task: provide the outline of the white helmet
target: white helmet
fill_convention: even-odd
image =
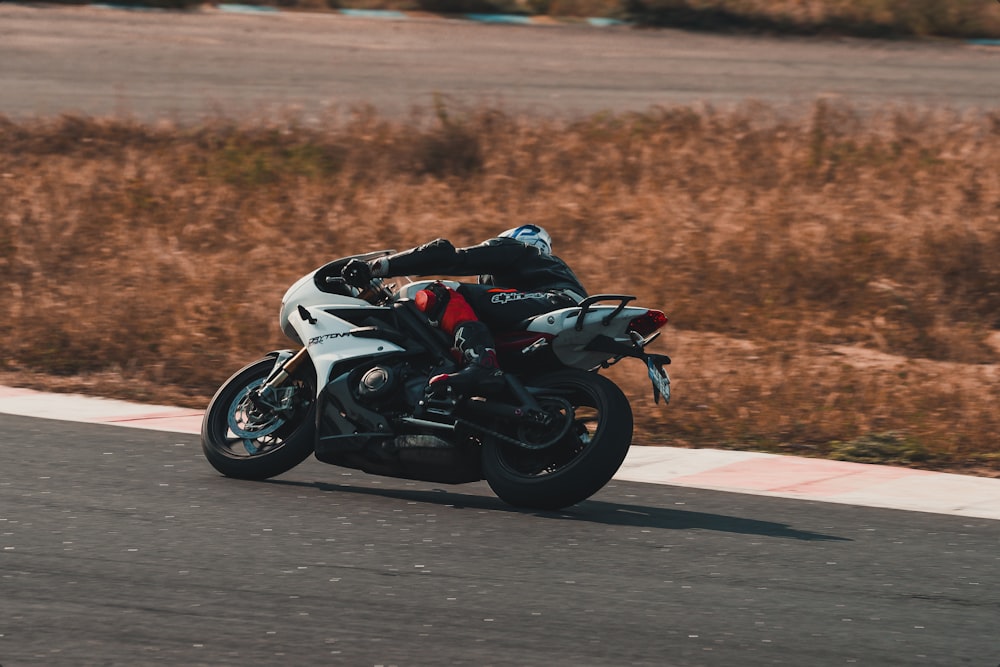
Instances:
[[[552,251],[552,240],[550,235],[542,228],[535,225],[528,224],[504,231],[498,235],[501,238],[511,238],[531,246],[538,248],[543,254],[550,255]]]

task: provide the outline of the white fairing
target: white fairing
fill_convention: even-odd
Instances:
[[[317,373],[317,389],[321,390],[329,379],[329,375],[334,364],[345,359],[384,354],[404,350],[397,345],[383,339],[354,336],[348,333],[360,325],[336,316],[337,310],[371,310],[373,314],[388,308],[375,306],[359,298],[323,292],[315,285],[314,274],[309,274],[298,281],[287,290],[282,300],[280,315],[280,325],[285,335],[306,347]],[[306,310],[308,317],[299,311],[300,306]]]
[[[362,299],[323,292],[316,287],[313,274],[309,274],[298,281],[288,289],[282,299],[279,320],[283,333],[290,338],[301,344],[305,341],[298,326],[302,319],[298,312],[299,305],[308,308],[311,312],[315,308],[320,310],[324,307],[339,307],[374,308],[372,305]]]
[[[604,335],[624,343],[633,343],[626,329],[631,321],[647,312],[645,308],[625,307],[606,326],[602,321],[615,310],[617,306],[608,306],[593,306],[586,313],[582,329],[577,332],[576,327],[581,308],[573,307],[558,310],[533,318],[527,328],[527,331],[551,334],[555,336],[551,343],[553,351],[558,359],[566,366],[583,369],[590,369],[608,359],[609,353],[586,351],[585,347],[598,335]]]

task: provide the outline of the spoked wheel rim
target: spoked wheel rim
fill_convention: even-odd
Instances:
[[[251,363],[235,373],[219,388],[206,410],[201,433],[202,451],[209,463],[219,472],[228,477],[251,480],[263,480],[284,473],[302,462],[314,451],[315,433],[315,371],[310,363],[301,367],[279,387],[262,390],[262,385],[274,368],[276,358],[269,356]]]
[[[547,424],[526,422],[517,425],[515,439],[519,441],[521,448],[531,450],[542,450],[558,444],[573,428],[574,424],[575,409],[572,403],[561,397],[540,397],[536,400],[551,420]]]
[[[245,383],[228,402],[225,415],[218,415],[212,424],[215,446],[225,457],[236,459],[250,459],[265,456],[284,446],[290,436],[294,433],[301,418],[310,408],[310,387],[304,382],[296,386],[295,402],[291,408],[283,412],[258,408],[251,399],[253,392],[263,385],[265,377],[258,377]]]
[[[265,383],[262,377],[249,383],[232,401],[227,411],[227,423],[228,431],[225,437],[227,448],[233,455],[240,455],[239,448],[243,449],[243,455],[253,456],[280,446],[281,440],[275,433],[287,423],[286,419],[276,412],[259,410],[251,400],[252,392]]]
[[[554,474],[573,464],[596,437],[604,416],[596,398],[583,387],[572,387],[572,391],[538,399],[549,412],[556,404],[554,398],[567,405],[569,411],[560,413],[564,418],[564,424],[552,428],[561,428],[562,434],[552,445],[542,447],[534,446],[522,439],[523,431],[519,431],[515,438],[521,440],[522,444],[504,443],[500,445],[499,462],[509,473],[519,477],[538,478]]]
[[[525,382],[529,389],[535,388],[537,398],[555,396],[566,400],[573,407],[570,427],[554,446],[537,450],[526,449],[511,441],[514,428],[499,431],[504,437],[485,440],[482,451],[483,473],[492,490],[505,501],[515,506],[549,510],[567,507],[588,498],[602,488],[613,476],[624,460],[631,442],[633,419],[628,399],[613,382],[597,374],[575,369],[566,369]]]

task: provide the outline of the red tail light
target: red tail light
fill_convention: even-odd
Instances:
[[[634,331],[645,337],[648,336],[662,327],[669,321],[663,312],[656,310],[649,310],[644,314],[639,316],[631,320],[627,328],[628,331]]]

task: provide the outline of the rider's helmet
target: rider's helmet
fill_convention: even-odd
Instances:
[[[541,227],[535,225],[527,224],[504,231],[498,235],[501,238],[511,238],[531,246],[538,248],[543,254],[550,255],[552,251],[552,240],[550,235]]]

